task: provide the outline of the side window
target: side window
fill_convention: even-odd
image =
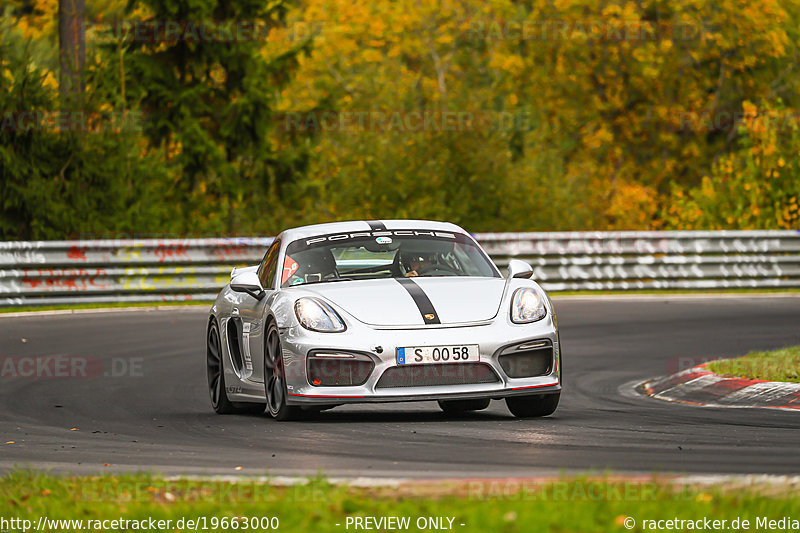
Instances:
[[[259,271],[259,276],[262,287],[266,289],[272,289],[274,286],[274,282],[277,269],[278,258],[280,247],[280,242],[276,239],[267,252],[261,265]]]

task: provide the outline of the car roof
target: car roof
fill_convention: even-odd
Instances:
[[[468,233],[462,228],[452,223],[435,221],[402,219],[392,219],[394,220],[347,221],[310,225],[284,230],[278,237],[285,243],[292,242],[299,239],[317,236],[348,232],[379,231],[382,225],[387,230],[414,229]]]

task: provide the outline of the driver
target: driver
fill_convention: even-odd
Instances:
[[[408,270],[405,275],[405,277],[416,277],[420,275],[419,271],[432,264],[432,254],[413,252],[406,260],[406,265]]]
[[[313,249],[294,254],[290,259],[295,261],[297,265],[289,277],[290,285],[321,281],[339,277],[336,268],[336,262],[330,250],[322,248],[323,249]]]

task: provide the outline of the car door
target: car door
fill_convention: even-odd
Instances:
[[[275,285],[280,247],[280,242],[277,238],[270,247],[260,265],[258,271],[259,278],[262,286],[266,292],[265,296],[259,300],[248,295],[240,308],[243,357],[246,370],[251,381],[263,383],[264,355],[264,319],[267,313],[267,306],[275,289]]]

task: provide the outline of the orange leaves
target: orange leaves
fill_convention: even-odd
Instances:
[[[318,196],[329,192],[328,200],[313,207],[331,217],[356,214],[342,190],[385,190],[387,198],[401,198],[395,211],[424,216],[437,200],[410,201],[425,194],[447,194],[429,185],[443,175],[451,177],[452,189],[472,195],[484,179],[513,195],[496,222],[515,212],[529,225],[518,229],[651,228],[776,226],[786,223],[787,199],[795,193],[800,145],[768,120],[769,104],[782,96],[775,79],[797,52],[796,25],[779,0],[756,3],[703,0],[659,4],[659,18],[654,18],[652,2],[592,2],[588,0],[533,0],[522,4],[508,0],[444,0],[428,3],[415,0],[309,0],[289,16],[306,24],[324,20],[311,57],[303,58],[298,76],[283,94],[283,109],[306,110],[321,104],[338,111],[434,109],[470,110],[491,113],[532,113],[524,128],[450,133],[423,131],[394,136],[374,131],[325,133],[318,138],[306,186]],[[573,218],[529,220],[530,206],[556,205]],[[788,97],[797,92],[797,83],[790,73],[783,80]],[[481,174],[472,158],[489,162]],[[537,195],[539,205],[525,195]]]
[[[609,229],[651,229],[651,220],[658,208],[656,192],[652,188],[629,182],[623,182],[614,184],[606,214],[611,221]]]
[[[689,190],[685,197],[673,191],[668,215],[670,227],[685,229],[729,228],[734,229],[761,228],[797,229],[800,224],[797,201],[800,190],[800,180],[797,175],[800,156],[800,134],[793,112],[780,106],[762,104],[758,107],[749,101],[742,103],[742,117],[737,148],[719,159],[712,167],[710,176],[704,178],[700,186]],[[701,211],[701,216],[695,216],[697,210]]]

